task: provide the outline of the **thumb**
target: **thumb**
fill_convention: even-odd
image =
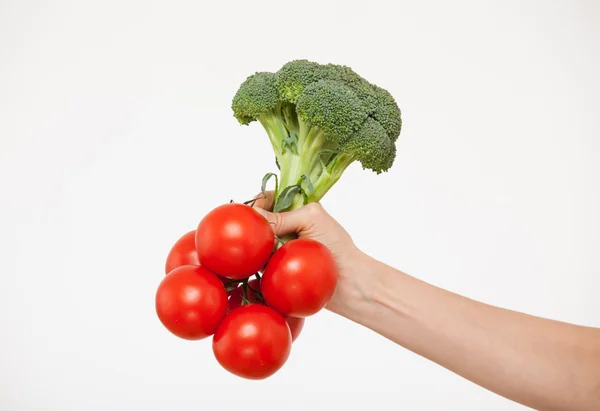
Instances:
[[[304,226],[306,221],[304,209],[300,208],[292,211],[280,213],[273,213],[258,207],[253,208],[260,214],[268,220],[273,230],[275,235],[279,237],[287,234],[300,232]]]

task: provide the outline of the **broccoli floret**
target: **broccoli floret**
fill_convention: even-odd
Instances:
[[[275,109],[279,102],[275,81],[276,75],[272,73],[264,72],[259,72],[247,78],[241,86],[232,103],[232,107],[235,117],[243,124],[248,124],[269,111]]]
[[[390,168],[394,162],[395,156],[395,144],[389,137],[384,127],[376,120],[369,117],[363,124],[359,130],[347,141],[341,144],[342,151],[351,155],[361,162],[364,168],[370,169],[374,171],[378,174]]]
[[[402,125],[401,113],[393,97],[388,91],[377,86],[373,86],[377,100],[377,104],[372,116],[376,120],[384,127],[390,139],[395,143],[400,134]]]
[[[309,85],[304,89],[304,93],[299,97],[296,106],[296,111],[300,119],[310,126],[318,127],[324,132],[328,139],[338,143],[348,139],[359,129],[368,116],[363,103],[352,90],[342,83],[330,80],[320,80]]]
[[[233,98],[232,107],[235,117],[245,125],[257,120],[265,128],[273,147],[280,174],[276,182],[275,199],[275,211],[285,211],[297,208],[309,202],[319,201],[338,180],[349,165],[356,161],[360,162],[365,169],[370,169],[378,174],[386,171],[393,165],[396,154],[395,143],[400,133],[402,124],[401,112],[391,94],[382,88],[370,83],[346,66],[331,64],[323,65],[306,60],[293,60],[274,73],[260,72],[246,78]]]

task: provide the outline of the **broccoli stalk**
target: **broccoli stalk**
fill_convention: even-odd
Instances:
[[[233,100],[232,107],[235,116],[241,124],[248,124],[254,121],[260,122],[268,134],[280,172],[279,177],[269,172],[263,180],[263,191],[270,177],[275,176],[276,182],[274,211],[278,212],[296,209],[307,203],[319,201],[339,179],[349,165],[356,161],[379,174],[392,166],[396,153],[395,143],[401,131],[401,113],[392,96],[380,87],[370,84],[347,67],[329,64],[322,65],[304,60],[295,60],[285,65],[276,73],[259,72],[249,77],[240,87]]]
[[[318,202],[341,176],[343,172],[354,160],[351,156],[339,151],[337,145],[327,139],[324,132],[319,127],[312,127],[300,118],[295,119],[283,124],[277,114],[269,114],[258,119],[266,130],[271,139],[276,158],[280,171],[275,197],[276,203],[284,189],[294,194],[291,204],[286,208],[295,209],[309,202]],[[289,124],[294,124],[290,128]]]

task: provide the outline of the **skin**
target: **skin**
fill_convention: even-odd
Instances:
[[[284,213],[272,213],[272,194],[268,193],[267,198],[260,198],[254,206],[271,222],[276,237],[296,232],[299,237],[311,238],[321,242],[331,250],[338,266],[338,283],[335,293],[326,308],[372,330],[398,344],[501,396],[538,410],[571,410],[590,411],[600,409],[600,329],[575,325],[537,317],[481,303],[431,285],[374,259],[358,249],[345,229],[317,203],[312,203],[293,211]]]

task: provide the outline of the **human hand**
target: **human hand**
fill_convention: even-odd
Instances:
[[[271,225],[276,236],[280,237],[295,233],[300,238],[307,238],[318,241],[328,247],[335,259],[338,269],[338,283],[334,295],[326,308],[338,313],[347,296],[356,292],[357,277],[360,273],[359,266],[364,256],[355,245],[350,235],[323,207],[320,203],[310,203],[298,209],[289,212],[275,213],[271,212],[273,205],[273,192],[267,192],[265,196],[259,195],[253,207],[266,218]]]

